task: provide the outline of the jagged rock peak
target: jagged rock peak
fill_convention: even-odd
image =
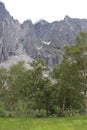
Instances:
[[[36,23],[35,22],[35,26],[37,24],[45,25],[50,23],[46,21],[47,20],[42,19]]]
[[[32,22],[31,20],[27,20],[23,22],[24,25],[29,24],[29,25],[33,23]]]
[[[64,17],[64,22],[66,22],[66,23],[72,20],[72,18],[67,15]]]
[[[0,1],[0,10],[4,10],[5,8],[5,7],[4,3]]]
[[[31,20],[27,20],[22,23],[24,24],[21,24],[16,20],[10,16],[9,12],[5,9],[5,5],[1,2],[0,3],[0,62],[2,62],[7,60],[10,58],[14,57],[14,58],[22,55],[26,55],[32,57],[33,59],[42,58],[43,58],[48,65],[52,66],[58,63],[59,63],[63,49],[63,46],[68,43],[68,44],[72,44],[76,42],[74,40],[80,31],[87,31],[87,20],[74,18],[70,18],[70,17],[66,15],[64,19],[59,21],[55,21],[51,23],[48,22],[42,19],[36,23],[34,25]]]

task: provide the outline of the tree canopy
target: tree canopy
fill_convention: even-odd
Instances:
[[[0,115],[3,116],[7,116],[5,115],[12,116],[41,116],[58,115],[62,116],[67,115],[73,115],[77,113],[80,114],[87,112],[87,104],[85,104],[86,100],[85,97],[87,89],[87,32],[80,32],[78,36],[76,38],[76,43],[72,45],[68,45],[64,47],[64,51],[61,62],[50,70],[44,63],[42,59],[34,60],[34,61],[30,63],[31,67],[31,69],[26,68],[23,61],[20,61],[20,62],[9,67],[9,69],[1,68],[0,69]]]

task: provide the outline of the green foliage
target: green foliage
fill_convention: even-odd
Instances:
[[[46,70],[47,72],[47,68],[46,66],[42,60],[36,60],[38,61],[34,61],[31,63],[32,69],[28,71],[28,76],[29,86],[29,90],[30,94],[29,97],[31,98],[35,105],[35,108],[38,109],[38,116],[41,116],[41,111],[44,107],[45,110],[45,108],[46,104],[45,106],[48,97],[47,96],[49,95],[46,95],[47,91],[45,90],[48,90],[47,85],[49,81],[50,83],[50,80],[48,78],[44,77],[44,74]],[[48,109],[46,106],[47,115],[48,117]],[[50,91],[49,92],[50,94]]]
[[[1,88],[5,89],[6,85],[7,77],[7,70],[4,68],[0,68],[0,89],[3,89]]]
[[[61,111],[63,114],[65,110],[68,109],[75,109],[80,110],[84,105],[84,97],[81,92],[84,91],[86,91],[87,85],[87,77],[86,79],[87,71],[87,39],[87,33],[85,33],[81,32],[77,38],[77,42],[76,45],[71,45],[65,46],[65,49],[62,62],[58,66],[54,68],[53,73],[53,77],[56,79],[59,90],[59,99],[58,103],[61,109]]]
[[[52,71],[46,75],[49,71],[48,67],[44,64],[43,60],[39,59],[34,61],[29,65],[31,65],[31,69],[27,69],[23,61],[21,61],[17,64],[13,64],[9,69],[1,68],[0,69],[0,116],[40,116],[38,117],[45,116],[57,115],[61,116],[68,115],[73,115],[79,113],[84,113],[85,109],[84,96],[82,92],[84,92],[84,94],[86,94],[87,88],[87,33],[82,32],[77,36],[76,40],[76,44],[72,45],[65,46],[64,51],[63,57],[61,63],[54,67]]]

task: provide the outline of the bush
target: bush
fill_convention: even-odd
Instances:
[[[9,116],[9,112],[1,108],[0,111],[0,117],[8,117]]]

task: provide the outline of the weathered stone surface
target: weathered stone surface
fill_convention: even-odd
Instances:
[[[74,44],[76,35],[81,31],[87,31],[87,21],[86,19],[82,19],[70,18],[69,16],[65,16],[64,20],[59,21],[55,21],[51,23],[46,22],[48,21],[42,20],[35,24],[33,24],[31,20],[24,21],[23,24],[21,24],[16,20],[12,17],[11,17],[9,13],[5,8],[4,4],[1,1],[0,4],[0,63],[7,60],[12,57],[17,56],[25,55],[33,58],[34,59],[39,58],[43,58],[48,65],[52,66],[59,62],[61,57],[61,54],[63,50],[63,46],[66,44]]]

